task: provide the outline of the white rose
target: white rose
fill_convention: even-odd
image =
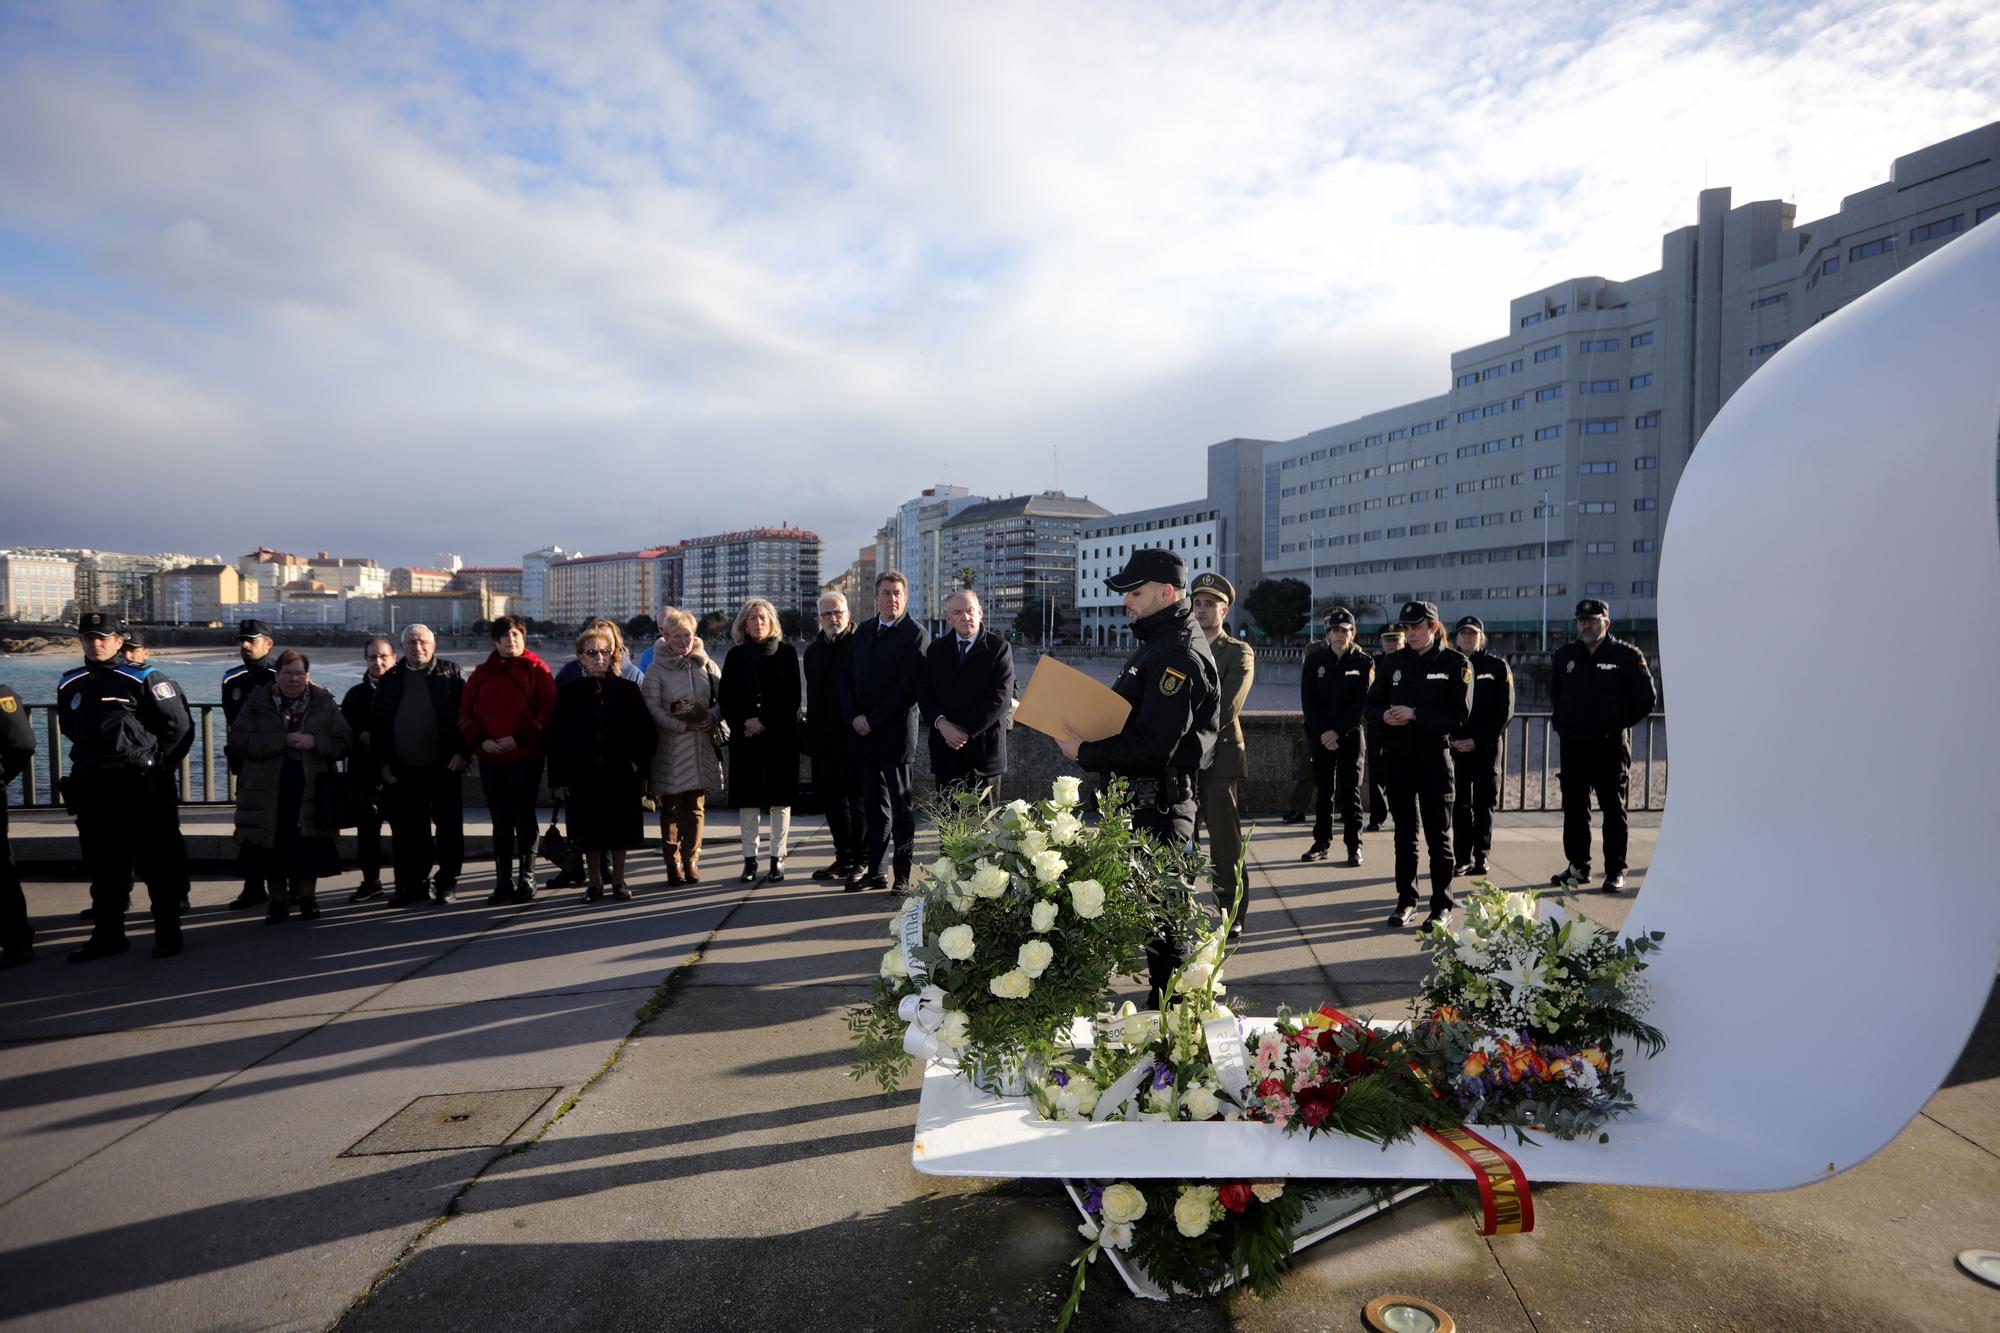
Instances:
[[[1193,1121],[1207,1121],[1217,1114],[1220,1108],[1219,1101],[1215,1093],[1207,1084],[1195,1084],[1184,1093],[1182,1103]]]
[[[1053,884],[1059,881],[1068,864],[1066,859],[1059,853],[1049,849],[1036,855],[1032,859],[1034,870],[1038,881],[1043,884]]]
[[[1010,877],[1006,871],[986,860],[978,862],[970,882],[971,891],[978,897],[992,899],[1002,896],[1008,888]]]
[[[1040,977],[1053,960],[1053,949],[1046,941],[1032,940],[1020,945],[1017,956],[1018,969],[1031,979]]]
[[[930,866],[928,874],[931,878],[941,884],[949,884],[957,880],[958,876],[956,864],[949,857],[941,857]]]
[[[1038,829],[1030,828],[1021,833],[1020,843],[1023,856],[1031,860],[1049,849],[1049,837]]]
[[[1128,1183],[1120,1182],[1105,1188],[1101,1199],[1100,1215],[1107,1224],[1128,1225],[1141,1219],[1146,1213],[1147,1203],[1143,1193],[1136,1187]]]
[[[1052,901],[1043,900],[1035,902],[1031,911],[1031,928],[1038,933],[1050,930],[1056,922],[1058,906]]]
[[[989,983],[989,990],[994,996],[1004,999],[1019,999],[1027,997],[1033,991],[1033,982],[1024,972],[1017,968],[992,979]]]
[[[1211,1223],[1212,1208],[1218,1197],[1218,1191],[1209,1185],[1185,1188],[1174,1206],[1175,1226],[1184,1237],[1195,1238],[1205,1234]]]
[[[945,929],[938,935],[938,946],[947,957],[960,961],[970,959],[975,951],[974,933],[969,925],[959,924]]]
[[[902,980],[907,978],[909,974],[903,958],[901,946],[899,945],[888,949],[883,956],[879,971],[881,977],[892,980]]]
[[[1101,1091],[1092,1080],[1081,1076],[1072,1076],[1070,1087],[1065,1090],[1073,1094],[1076,1109],[1080,1115],[1089,1115],[1094,1111],[1101,1096]]]
[[[1078,841],[1082,834],[1084,826],[1081,820],[1073,814],[1065,811],[1050,818],[1048,825],[1048,840],[1056,846],[1068,846]]]
[[[941,1045],[956,1049],[962,1047],[966,1040],[969,1021],[967,1015],[963,1011],[953,1010],[948,1012],[934,1035]]]
[[[1569,920],[1570,931],[1566,951],[1571,953],[1580,954],[1587,952],[1603,933],[1594,922],[1580,915],[1572,915]]]
[[[1081,779],[1074,776],[1062,776],[1055,779],[1052,788],[1052,803],[1059,808],[1065,809],[1074,807],[1079,804]]]
[[[1018,824],[1026,822],[1029,817],[1031,808],[1025,800],[1016,799],[1003,808],[1000,813],[1002,818]]]
[[[975,900],[962,883],[955,882],[945,887],[945,902],[953,910],[962,914],[969,910]]]
[[[1096,918],[1102,914],[1105,894],[1103,887],[1095,880],[1081,880],[1069,886],[1073,910],[1080,917],[1086,919]]]

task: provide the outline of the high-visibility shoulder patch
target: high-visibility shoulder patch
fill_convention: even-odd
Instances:
[[[1164,668],[1159,681],[1159,690],[1162,695],[1169,696],[1177,694],[1187,680],[1185,674],[1172,668]]]

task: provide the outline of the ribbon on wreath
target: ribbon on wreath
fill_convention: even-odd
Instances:
[[[898,1017],[908,1024],[903,1041],[904,1050],[913,1057],[927,1060],[937,1057],[940,1045],[935,1034],[944,1021],[947,1013],[944,1003],[945,992],[937,985],[927,985],[917,994],[904,996],[898,1005]]]
[[[1518,1164],[1505,1150],[1461,1124],[1440,1130],[1427,1128],[1423,1132],[1470,1169],[1480,1194],[1482,1209],[1481,1236],[1531,1233],[1535,1221],[1530,1184]],[[1301,1025],[1306,1029],[1337,1029],[1360,1026],[1359,1021],[1328,1004],[1306,1015]],[[1421,1073],[1413,1062],[1411,1071]]]

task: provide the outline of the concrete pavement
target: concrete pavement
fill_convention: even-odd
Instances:
[[[29,1326],[452,1328],[1047,1328],[1066,1293],[1076,1218],[1053,1185],[926,1178],[909,1167],[915,1083],[888,1097],[847,1079],[844,1010],[860,996],[885,944],[886,894],[843,895],[800,877],[826,859],[824,834],[811,820],[784,885],[663,888],[656,855],[640,855],[634,904],[584,906],[569,892],[525,908],[485,908],[478,877],[451,910],[338,906],[318,923],[269,928],[221,908],[235,884],[204,881],[186,956],[156,965],[143,952],[78,968],[60,963],[83,887],[36,882],[30,890],[45,959],[0,980],[0,1313]],[[1482,1242],[1455,1204],[1435,1192],[1309,1250],[1276,1299],[1154,1304],[1129,1299],[1107,1264],[1094,1270],[1079,1328],[1353,1328],[1368,1297],[1408,1289],[1442,1304],[1468,1329],[2000,1327],[2000,1295],[1951,1269],[1958,1249],[2000,1246],[2000,1009],[1992,1007],[1950,1084],[1885,1152],[1842,1177],[1787,1195],[1719,1195],[1565,1186],[1540,1189],[1534,1235]],[[1363,869],[1299,864],[1299,829],[1263,823],[1252,840],[1253,905],[1231,983],[1257,1009],[1325,1000],[1387,1016],[1402,1012],[1424,970],[1410,934],[1380,929],[1393,896],[1388,835],[1370,836]],[[518,1089],[534,1109],[490,1144],[373,1157],[341,1155],[419,1096]],[[1562,863],[1555,817],[1505,816],[1492,861],[1502,883],[1540,883]],[[727,815],[711,828],[710,869],[739,866]],[[1587,908],[1615,926],[1628,900],[1590,895]],[[1638,827],[1633,841],[1640,888],[1656,829]]]

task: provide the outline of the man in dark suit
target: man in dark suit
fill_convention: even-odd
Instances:
[[[932,773],[941,788],[954,786],[979,792],[988,808],[993,807],[1007,764],[1006,736],[1015,680],[1011,646],[997,635],[983,630],[983,608],[976,593],[968,589],[955,592],[946,600],[946,616],[954,632],[930,643],[919,683],[919,716],[927,732]]]
[[[877,575],[875,596],[877,615],[857,628],[841,668],[840,689],[841,714],[848,719],[855,737],[852,749],[862,794],[866,828],[862,863],[846,887],[848,891],[892,887],[881,871],[893,837],[893,886],[900,891],[909,882],[915,833],[910,767],[915,752],[918,683],[929,642],[929,633],[906,616],[908,590],[906,577],[894,570]]]
[[[841,670],[855,632],[845,595],[834,591],[820,596],[817,605],[818,633],[803,654],[807,707],[804,740],[811,761],[814,789],[823,801],[834,853],[833,863],[812,872],[812,879],[823,882],[848,881],[861,873],[865,813],[851,755],[856,740],[849,715],[840,706]]]

